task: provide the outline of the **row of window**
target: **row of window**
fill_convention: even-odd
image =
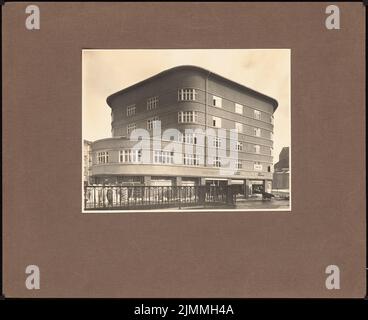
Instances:
[[[196,97],[197,93],[195,89],[189,88],[183,89],[178,89],[178,101],[196,101]],[[153,110],[157,108],[159,104],[159,96],[155,96],[147,99],[146,104],[148,110]],[[213,96],[212,101],[212,105],[219,108],[222,108],[222,97]],[[129,117],[136,114],[136,105],[130,105],[126,107],[126,115]],[[235,102],[235,107],[234,111],[239,114],[243,114],[244,106]],[[261,120],[261,112],[258,110],[253,110],[253,116],[255,120]],[[271,120],[272,125],[274,118],[272,114]],[[192,122],[194,121],[189,121]]]
[[[221,97],[213,96],[212,103],[213,106],[220,108],[222,108],[222,99]],[[236,103],[235,104],[234,112],[238,114],[243,114],[244,106],[240,104]],[[261,112],[258,110],[253,110],[253,118],[257,120],[261,120]],[[274,117],[272,114],[271,118],[271,122],[273,125],[274,121]]]
[[[179,111],[178,114],[178,123],[198,123],[198,115],[196,111]],[[151,130],[157,127],[160,120],[158,116],[148,119],[147,120],[147,130]],[[212,126],[216,128],[222,128],[222,118],[212,116]],[[127,135],[129,136],[134,129],[136,129],[136,123],[131,123],[127,125]],[[235,122],[235,130],[239,133],[243,133],[243,124]],[[253,135],[256,137],[261,137],[261,128],[253,128]],[[273,134],[274,133],[270,132],[270,138],[273,139]]]
[[[196,145],[198,140],[196,135],[193,133],[184,133],[186,134],[181,134],[179,137],[179,141],[183,143],[191,144]],[[213,147],[217,148],[221,148],[222,139],[218,137],[214,137],[213,142]],[[242,151],[244,150],[243,146],[243,142],[238,141],[236,145],[236,150],[238,151]],[[257,154],[261,154],[260,153],[261,148],[260,145],[253,145],[253,152]],[[271,157],[273,154],[273,148],[270,148]],[[175,137],[170,137],[173,138]]]
[[[178,100],[181,101],[186,101],[188,100],[195,101],[196,94],[196,90],[194,89],[180,89],[178,93]],[[221,97],[213,96],[212,99],[212,106],[219,107],[217,108],[222,108],[222,99]],[[235,107],[234,111],[239,114],[243,114],[243,112],[244,106],[240,104],[236,103],[235,102]],[[253,117],[257,120],[261,120],[261,112],[258,110],[254,110]],[[271,118],[272,124],[273,122],[273,115]]]
[[[218,167],[219,169],[222,165],[222,162],[220,157],[214,157],[213,160],[213,167]],[[254,162],[253,167],[254,170],[257,171],[262,171],[263,169],[263,165],[259,162]],[[238,169],[242,169],[243,167],[242,161],[241,160],[237,160],[236,163],[236,168]],[[267,169],[268,172],[271,172],[271,166],[268,166]]]
[[[150,130],[151,130],[158,127],[159,123],[159,117],[154,117],[147,120],[147,129]],[[127,135],[129,136],[132,132],[132,131],[136,129],[136,123],[131,123],[127,125]]]
[[[178,101],[195,101],[196,99],[196,90],[191,88],[187,88],[183,89],[179,89],[178,92]]]
[[[159,104],[159,99],[156,95],[155,97],[151,97],[147,99],[147,104],[146,102],[147,110],[152,110],[157,108]],[[136,114],[136,105],[130,105],[126,107],[126,114],[128,117],[132,116]]]
[[[124,163],[140,163],[141,161],[142,151],[140,150],[135,150],[130,149],[126,150],[123,150],[119,151],[119,162]]]
[[[199,158],[197,154],[192,154],[184,153],[183,156],[183,164],[186,165],[195,166],[199,166],[200,162],[199,163]]]
[[[119,163],[140,163],[142,159],[142,150],[137,150],[128,149],[126,150],[119,150]],[[166,151],[158,150],[160,151],[154,151],[154,163],[159,164],[174,164],[174,152]],[[183,153],[183,164],[191,166],[199,166],[200,163],[198,154],[193,154]],[[105,151],[103,152],[99,152],[97,156],[98,164],[104,164],[109,163],[109,152]],[[216,156],[213,159],[212,163],[213,167],[221,168],[222,164],[221,158]],[[259,162],[254,162],[253,167],[255,171],[263,171],[263,165]],[[237,159],[236,164],[236,169],[242,169],[242,161]],[[271,172],[271,167],[268,165],[268,172]]]
[[[109,153],[107,152],[99,152],[98,155],[97,159],[99,164],[101,164],[108,163],[109,161]]]
[[[197,137],[195,133],[185,133],[179,135],[179,142],[185,143],[188,144],[197,145],[198,141]],[[213,142],[213,147],[217,148],[221,148],[221,145],[222,139],[218,137],[214,137]],[[238,141],[236,146],[236,150],[241,151],[243,151],[243,142]],[[257,154],[260,154],[260,145],[253,145],[253,152]],[[128,131],[132,130],[134,128],[135,130],[135,125],[132,127],[128,127]],[[175,137],[171,135],[170,140],[172,140],[173,141]],[[271,150],[271,154],[272,156],[273,151],[272,147]]]
[[[179,138],[179,142],[185,143],[188,144],[197,145],[198,141],[197,136],[193,133],[187,133],[183,134],[180,134]],[[214,137],[213,142],[213,147],[217,148],[221,148],[221,143],[222,139],[218,137]],[[243,151],[243,142],[238,141],[236,146],[236,150],[241,151]],[[260,154],[260,145],[253,145],[253,152],[257,154]],[[135,123],[131,126],[128,125],[128,135],[134,128],[135,130]],[[175,137],[171,135],[170,140],[172,140],[173,141]],[[271,155],[273,155],[273,150],[271,147]]]
[[[181,111],[179,112],[178,113],[178,123],[197,123],[198,121],[198,113],[195,111]]]

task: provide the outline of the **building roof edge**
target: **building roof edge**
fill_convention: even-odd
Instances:
[[[224,81],[228,82],[241,88],[244,89],[251,94],[255,95],[269,102],[273,105],[275,112],[278,106],[278,101],[271,97],[261,93],[246,86],[239,83],[217,74],[210,71],[204,68],[193,65],[181,65],[168,69],[167,69],[146,79],[138,82],[130,86],[116,92],[108,96],[106,100],[107,104],[111,107],[111,100],[115,97],[147,83],[165,75],[166,75],[175,71],[187,70],[194,69],[194,70],[206,73]]]

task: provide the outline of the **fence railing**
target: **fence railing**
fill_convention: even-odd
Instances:
[[[92,210],[96,209],[100,210],[137,209],[151,209],[167,207],[175,207],[206,206],[227,205],[232,206],[235,202],[235,195],[232,186],[117,186],[89,185],[84,187],[84,206],[85,210]]]

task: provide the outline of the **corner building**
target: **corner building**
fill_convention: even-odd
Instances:
[[[273,143],[273,115],[278,105],[276,100],[200,67],[184,65],[172,68],[115,93],[107,97],[107,103],[111,109],[111,125],[112,137],[95,141],[91,145],[92,164],[91,168],[92,182],[98,184],[134,185],[151,186],[237,185],[239,192],[247,196],[262,191],[272,191]],[[132,150],[137,141],[130,141],[130,135],[134,129],[145,129],[149,134],[138,139],[150,140],[149,151],[152,156],[152,163],[142,163],[142,150]],[[230,148],[237,148],[236,170],[229,170],[228,175],[223,165],[227,160],[220,156],[212,156],[215,152],[230,155]],[[161,150],[156,150],[152,142],[153,132],[160,125],[162,134],[168,129],[177,129],[181,134],[173,135],[167,134],[161,137]],[[198,133],[185,133],[190,129],[205,132],[210,128],[217,132],[220,128],[225,129],[227,133],[225,140]],[[237,143],[230,143],[230,129],[235,129],[238,133]],[[204,154],[195,154],[200,140],[204,147]],[[166,147],[176,145],[180,146],[170,150]],[[179,163],[173,159],[180,159]]]

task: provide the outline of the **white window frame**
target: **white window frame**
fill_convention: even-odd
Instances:
[[[213,142],[213,147],[217,148],[217,149],[221,148],[221,141],[220,137],[214,137]]]
[[[222,124],[222,119],[218,117],[213,116],[212,119],[212,126],[217,128],[221,128]]]
[[[239,151],[243,151],[243,142],[238,141],[236,146],[236,150]]]
[[[258,110],[254,110],[254,119],[259,120],[261,120],[261,112]]]
[[[136,111],[136,105],[130,105],[126,107],[126,114],[128,117],[134,115],[135,115]]]
[[[159,103],[159,97],[157,96],[153,96],[155,97],[151,97],[147,99],[147,110],[153,110],[157,108]]]
[[[242,163],[242,161],[240,160],[236,160],[236,168],[238,169],[242,169],[243,168]]]
[[[213,167],[220,168],[221,166],[221,158],[217,156],[215,157],[213,157]]]
[[[197,154],[188,154],[184,153],[183,156],[183,163],[184,165],[193,166],[199,166],[199,158]]]
[[[157,127],[158,122],[160,121],[158,116],[155,116],[155,117],[147,119],[147,130],[152,130]]]
[[[253,128],[254,130],[254,136],[259,137],[261,137],[261,129],[259,128]]]
[[[183,88],[178,90],[178,101],[195,101],[196,99],[196,90],[192,88]]]
[[[124,149],[119,151],[119,162],[122,163],[141,163],[142,151],[140,150]]]
[[[198,119],[198,113],[195,111],[179,111],[178,114],[178,123],[197,123]]]
[[[260,145],[254,145],[254,151],[256,154],[260,154]]]
[[[103,152],[98,152],[97,155],[97,160],[98,164],[105,164],[109,162],[109,152],[105,151],[101,151]]]
[[[235,104],[235,113],[239,114],[243,114],[243,105],[236,103]]]
[[[241,123],[235,122],[235,128],[236,132],[241,133],[243,132],[243,124]]]
[[[130,135],[132,131],[136,129],[136,123],[129,123],[127,126],[127,133],[128,137]]]
[[[174,154],[174,152],[172,151],[154,150],[154,163],[157,164],[173,164]]]
[[[213,106],[220,108],[222,108],[222,99],[221,97],[213,96],[212,103]]]
[[[263,169],[263,165],[259,162],[254,162],[254,171],[262,171]]]
[[[196,134],[192,133],[185,133],[180,135],[180,141],[183,143],[194,145],[196,145],[198,141]]]

